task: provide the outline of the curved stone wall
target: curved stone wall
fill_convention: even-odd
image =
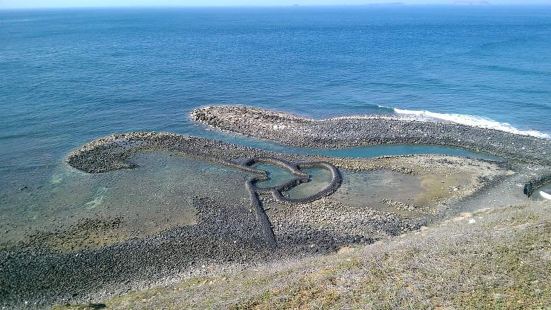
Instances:
[[[120,169],[129,169],[138,167],[128,159],[134,154],[147,151],[173,151],[211,161],[254,175],[246,181],[244,185],[248,190],[252,208],[256,213],[256,219],[260,224],[267,243],[272,247],[276,247],[277,243],[269,218],[264,209],[259,196],[260,193],[270,193],[277,201],[285,203],[308,203],[332,194],[340,187],[342,180],[341,174],[335,166],[326,162],[301,162],[297,164],[279,158],[260,156],[247,158],[238,162],[231,160],[232,155],[255,154],[253,149],[240,150],[230,145],[204,139],[184,136],[169,133],[138,132],[126,134],[114,135],[93,141],[70,153],[67,159],[67,163],[77,169],[90,173],[102,173]],[[320,167],[330,171],[332,177],[330,183],[317,193],[298,199],[292,199],[284,196],[283,193],[303,183],[310,181],[310,176],[300,170],[301,168]],[[275,165],[290,171],[295,177],[289,181],[274,187],[266,188],[258,188],[255,183],[269,179],[267,172],[253,167],[256,163],[263,163]],[[220,149],[213,150],[218,145]]]

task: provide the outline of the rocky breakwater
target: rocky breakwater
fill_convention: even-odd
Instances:
[[[193,198],[193,208],[197,213],[197,224],[171,228],[158,234],[139,238],[123,238],[115,243],[99,247],[64,251],[39,242],[50,236],[37,234],[34,239],[0,251],[0,284],[0,306],[12,307],[26,301],[36,306],[68,300],[86,300],[96,294],[138,288],[168,276],[191,272],[205,272],[203,265],[228,263],[240,265],[268,259],[279,259],[303,253],[302,247],[287,241],[278,242],[258,193],[264,191],[271,193],[273,199],[290,204],[313,201],[332,194],[340,186],[340,175],[337,168],[326,162],[309,162],[304,158],[282,157],[283,155],[211,140],[168,133],[140,132],[112,135],[92,141],[73,151],[67,156],[66,161],[70,166],[87,173],[107,173],[122,169],[140,169],[132,160],[134,155],[144,152],[168,152],[177,156],[191,157],[210,162],[215,166],[230,168],[244,175],[243,182],[235,186],[247,186],[251,194],[251,203],[234,203],[236,199],[222,198],[207,191],[203,194]],[[310,180],[300,169],[314,166],[327,169],[334,174],[330,184],[321,191],[298,201],[284,197],[283,192]],[[255,182],[268,179],[267,173],[252,166],[256,162],[277,164],[293,172],[296,178],[289,182],[272,188],[256,188]],[[320,240],[320,249],[334,249],[339,241],[340,232],[334,231],[333,236]],[[70,234],[80,227],[60,227],[56,235]],[[94,231],[103,229],[98,219],[92,218],[87,221]],[[86,242],[86,231],[80,232],[82,242]],[[116,225],[124,225],[125,219],[121,217]]]
[[[551,165],[551,140],[514,134],[506,132],[451,123],[406,120],[395,117],[379,116],[357,117],[345,117],[315,120],[286,113],[245,106],[209,106],[194,110],[191,114],[193,120],[221,130],[274,141],[288,145],[303,147],[336,148],[384,144],[422,144],[458,147],[492,154],[517,162],[542,165]]]
[[[198,108],[191,113],[191,119],[220,130],[273,141],[293,146],[303,147],[336,148],[388,144],[416,144],[458,147],[479,152],[483,152],[498,156],[515,165],[517,171],[523,173],[527,170],[539,170],[538,174],[528,173],[524,181],[524,193],[529,196],[539,188],[551,182],[551,174],[548,169],[551,165],[551,140],[529,136],[519,135],[497,130],[481,128],[446,122],[415,121],[386,116],[352,116],[317,120],[298,116],[288,113],[237,105],[229,106],[224,105]]]
[[[235,159],[247,155],[262,153],[249,148],[242,148],[220,142],[168,133],[142,132],[135,132],[131,133],[114,135],[93,141],[70,153],[66,162],[73,167],[89,173],[100,173],[123,169],[131,169],[137,166],[128,159],[135,153],[149,151],[169,151],[202,158],[254,175],[246,181],[244,185],[250,193],[251,206],[256,212],[256,217],[263,232],[265,240],[270,247],[276,247],[277,243],[269,220],[258,197],[258,192],[270,192],[277,201],[285,203],[305,203],[312,202],[335,192],[341,184],[341,175],[337,168],[328,162],[301,162],[297,164],[273,157],[251,157],[242,161]],[[314,194],[298,199],[292,199],[284,196],[282,193],[310,180],[308,174],[302,173],[301,168],[319,167],[329,170],[332,176],[331,182],[325,188]],[[290,171],[295,177],[290,181],[271,188],[260,188],[256,186],[256,182],[268,179],[267,173],[252,166],[257,163],[266,163],[279,166]]]

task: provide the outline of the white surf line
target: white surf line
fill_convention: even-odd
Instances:
[[[506,122],[501,122],[485,117],[473,115],[448,113],[439,113],[426,110],[411,110],[387,107],[379,104],[378,107],[393,111],[396,114],[367,114],[347,115],[323,118],[317,119],[298,114],[276,110],[272,110],[261,108],[253,108],[258,112],[271,112],[276,115],[291,120],[299,120],[311,122],[326,121],[351,120],[375,120],[379,119],[388,120],[410,120],[440,122],[454,123],[471,127],[487,129],[492,129],[524,136],[528,136],[545,139],[551,139],[551,135],[537,130],[526,130],[517,128]],[[196,120],[195,114],[203,108],[216,107],[214,106],[207,106],[191,111],[189,115],[193,120]],[[223,107],[233,107],[230,105],[220,105]]]
[[[446,113],[440,113],[423,110],[409,110],[396,108],[392,108],[396,114],[411,117],[422,120],[428,120],[445,121],[469,126],[502,131],[520,135],[537,137],[538,138],[551,139],[551,135],[535,130],[523,130],[515,127],[508,123],[496,121],[492,119],[485,117],[473,115]]]
[[[529,136],[546,139],[551,139],[551,135],[537,130],[525,130],[517,128],[508,123],[503,122],[499,122],[489,118],[473,115],[440,113],[423,110],[410,110],[395,108],[390,108],[383,106],[378,106],[381,108],[386,108],[394,111],[396,115],[381,115],[377,114],[355,115],[347,115],[321,119],[321,121],[334,120],[367,120],[376,119],[399,120],[413,120],[422,121],[445,122],[459,124],[467,126],[487,129],[491,129],[525,136]],[[305,118],[306,120],[315,121],[314,119]]]
[[[547,193],[543,191],[540,191],[540,196],[545,199],[550,200],[551,200],[551,194]]]

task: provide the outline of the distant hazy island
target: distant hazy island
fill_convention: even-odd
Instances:
[[[205,0],[192,2],[201,7],[138,7],[136,3],[123,3],[128,7],[25,9],[53,5],[54,1],[0,0],[0,291],[0,309],[548,309],[551,304],[551,154],[551,6],[510,5],[509,0],[461,1],[460,5],[412,5],[413,0],[394,3],[350,5],[273,0],[280,7],[259,7],[268,0],[255,0],[255,7],[207,8]],[[95,1],[66,3],[72,6],[99,4]],[[156,6],[169,2],[145,0]],[[123,4],[113,0],[103,6]]]

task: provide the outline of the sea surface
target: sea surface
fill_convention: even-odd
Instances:
[[[190,122],[188,114],[195,107],[211,104],[244,104],[288,111],[316,118],[373,114],[393,114],[417,118],[451,121],[548,138],[551,133],[551,7],[395,7],[369,7],[169,9],[101,9],[0,11],[0,229],[18,215],[39,221],[44,207],[47,193],[63,191],[64,183],[80,179],[63,162],[64,156],[72,149],[95,138],[113,133],[140,130],[168,131],[214,138],[285,151],[283,146],[215,133]],[[465,152],[443,148],[396,146],[336,152],[343,156],[368,156],[431,152]],[[109,190],[95,185],[87,189],[92,201],[70,202],[72,207],[98,205],[108,200]],[[64,199],[73,195],[68,189]]]

